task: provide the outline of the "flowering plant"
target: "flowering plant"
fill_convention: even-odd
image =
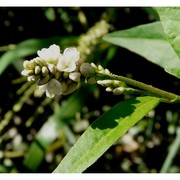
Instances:
[[[22,75],[27,76],[28,81],[38,81],[38,85],[40,90],[44,92],[46,92],[46,96],[52,98],[56,95],[62,95],[60,94],[66,95],[73,92],[78,86],[78,85],[80,81],[81,75],[79,71],[80,61],[79,52],[74,48],[67,48],[65,49],[63,54],[60,53],[60,47],[54,44],[55,45],[51,45],[48,49],[44,48],[42,50],[38,50],[37,54],[38,54],[39,57],[37,57],[32,60],[28,61],[24,61]]]
[[[143,83],[129,78],[113,74],[108,69],[104,69],[101,65],[96,66],[94,63],[83,63],[80,59],[80,52],[75,48],[66,48],[62,55],[60,52],[60,47],[56,45],[52,45],[47,49],[43,49],[38,52],[39,57],[29,61],[24,62],[24,69],[22,72],[23,75],[28,76],[28,80],[33,81],[37,80],[39,88],[45,92],[47,96],[51,98],[57,95],[65,95],[70,93],[77,89],[80,82],[84,81],[91,84],[96,83],[105,87],[107,92],[113,92],[114,95],[119,95],[123,94],[130,95],[135,95],[140,97],[130,99],[118,104],[99,118],[88,128],[62,161],[54,171],[55,172],[82,172],[98,158],[110,146],[132,126],[154,108],[159,105],[160,102],[171,103],[180,103],[180,96]],[[177,76],[179,73],[179,69],[166,67],[167,71]],[[116,44],[118,42],[112,38],[117,35],[115,34],[105,36],[106,40]],[[163,17],[165,9],[158,9],[159,14]],[[87,150],[87,153],[83,153]],[[110,117],[112,121],[108,118]]]
[[[0,166],[0,172],[19,172],[23,171],[34,172],[39,171],[61,173],[89,172],[93,171],[112,172],[179,172],[178,162],[172,160],[179,157],[178,150],[180,146],[179,106],[180,100],[179,89],[180,67],[179,24],[180,8],[157,8],[137,8],[147,16],[148,23],[126,29],[127,25],[124,20],[118,25],[123,13],[128,18],[132,14],[134,19],[134,8],[104,8],[96,10],[98,18],[88,18],[94,16],[94,11],[78,8],[48,8],[43,10],[50,20],[49,24],[55,24],[55,28],[50,28],[54,33],[63,31],[63,36],[54,36],[47,38],[26,40],[17,44],[9,44],[8,46],[0,47],[0,51],[6,51],[0,58],[0,73],[3,80],[1,84],[2,97],[0,109],[0,147],[4,147],[0,152],[0,160],[4,164]],[[19,73],[4,71],[10,63]],[[11,82],[15,85],[6,92],[11,78],[15,78],[19,77]],[[99,18],[101,19],[91,27],[92,22]],[[137,18],[138,22],[131,22],[132,27],[142,19]],[[8,112],[3,110],[9,106]],[[102,169],[97,169],[101,163]],[[9,17],[13,13],[8,12]],[[77,13],[76,19],[73,13]],[[60,26],[58,30],[57,21]],[[77,24],[81,26],[76,29]],[[70,36],[75,33],[79,35]],[[12,92],[17,88],[16,93]],[[120,28],[124,30],[117,31]],[[8,24],[5,20],[4,24]]]

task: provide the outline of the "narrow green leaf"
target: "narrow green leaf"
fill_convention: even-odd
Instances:
[[[165,68],[165,71],[174,76],[180,79],[180,68]]]
[[[123,135],[137,122],[145,116],[145,115],[159,104],[160,100],[159,98],[152,97],[146,96],[148,97],[139,97],[130,99],[123,102],[119,103],[105,113],[94,122],[84,133],[71,149],[64,159],[60,163],[54,171],[56,173],[71,173],[82,172],[99,158],[115,141]]]
[[[180,57],[180,7],[157,7],[156,9],[159,15],[162,25],[170,43],[179,57]]]
[[[156,22],[152,23],[138,26],[125,30],[118,31],[108,34],[104,36],[104,40],[127,49],[145,58],[151,62],[156,64],[164,68],[167,67],[173,67],[180,66],[180,62],[178,57],[171,46],[169,42],[166,38],[166,36],[163,30],[162,26],[160,22]]]
[[[63,47],[67,45],[67,43],[70,44],[75,41],[76,37],[62,37],[58,36],[60,37],[53,37],[45,39],[32,39],[26,40],[18,44],[17,44],[15,48],[4,53],[0,58],[0,76],[8,66],[8,65],[26,57],[30,55],[36,54],[37,50],[42,49],[40,48],[45,48],[52,44],[60,44],[61,48],[63,45]],[[21,68],[22,70],[22,67]]]

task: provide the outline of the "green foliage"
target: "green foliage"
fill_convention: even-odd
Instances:
[[[179,58],[180,56],[180,23],[179,25],[180,19],[180,8],[178,7],[158,7],[156,9],[160,17],[163,28],[171,45],[178,56]],[[166,68],[165,70],[172,75],[176,76],[176,77],[180,78],[180,73],[179,68],[176,67],[180,65],[178,63],[173,65],[175,66],[172,68]],[[178,59],[179,61],[180,63],[180,59]]]
[[[169,67],[173,67],[179,65],[180,65],[180,62],[178,57],[175,52],[174,52],[167,39],[160,22],[156,22],[148,24],[142,25],[125,30],[118,31],[105,35],[103,39],[113,44],[120,46],[129,50],[142,56],[148,60],[164,68]]]
[[[107,112],[105,113],[99,118],[89,127],[70,151],[54,172],[58,173],[69,173],[82,172],[93,163],[119,138],[123,135],[138,121],[142,118],[150,111],[156,107],[159,104],[160,100],[159,98],[151,97],[138,97],[119,103],[113,107]]]
[[[180,57],[180,23],[179,25],[180,19],[180,7],[158,7],[156,9],[159,15],[164,31],[165,32],[170,43],[179,57]]]
[[[179,23],[180,19],[180,7],[158,7],[156,9],[160,18],[161,22],[156,22],[131,28],[132,29],[123,30],[111,33],[105,36],[104,40],[128,49],[129,50],[138,54],[144,57],[148,60],[164,68],[169,73],[179,78],[179,70],[175,67],[180,66],[180,40],[179,36],[180,32],[180,27]]]

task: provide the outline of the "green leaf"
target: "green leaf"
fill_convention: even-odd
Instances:
[[[180,7],[157,7],[156,9],[159,15],[162,25],[170,43],[179,57],[180,57]]]
[[[145,115],[159,104],[160,100],[159,98],[146,96],[148,97],[139,97],[130,99],[123,102],[119,103],[113,107],[96,120],[83,134],[71,149],[65,157],[54,171],[56,173],[71,173],[82,172],[88,167],[96,161],[110,146],[123,135],[137,122],[145,116]]]
[[[125,30],[118,31],[108,34],[104,36],[104,40],[122,47],[127,49],[145,58],[151,62],[156,64],[164,68],[167,67],[171,67],[180,66],[180,63],[179,58],[174,51],[169,42],[166,38],[166,36],[163,30],[162,26],[160,22],[156,22],[152,23],[138,26]]]
[[[174,75],[176,77],[180,79],[180,68],[166,68],[165,71],[172,75]]]
[[[71,44],[78,38],[69,36],[70,37],[62,37],[58,36],[60,37],[53,37],[45,39],[32,39],[26,40],[18,44],[17,44],[15,48],[4,53],[0,58],[0,76],[8,66],[9,65],[12,63],[17,63],[17,61],[31,55],[35,54],[37,51],[38,50],[42,48],[45,48],[52,44],[60,44],[61,47],[67,45],[67,44]],[[21,68],[22,70],[22,67]]]

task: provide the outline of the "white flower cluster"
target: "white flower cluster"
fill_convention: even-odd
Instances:
[[[46,96],[51,98],[55,96],[56,95],[62,95],[60,94],[66,95],[74,91],[78,86],[81,79],[81,74],[79,70],[79,68],[81,64],[79,50],[78,52],[76,48],[66,48],[62,54],[61,55],[60,48],[58,45],[53,44],[48,48],[44,48],[41,50],[37,50],[38,57],[35,58],[29,61],[28,60],[24,61],[23,65],[24,69],[21,74],[25,76],[27,76],[28,81],[37,81],[38,83],[39,89],[45,92],[46,92]]]

